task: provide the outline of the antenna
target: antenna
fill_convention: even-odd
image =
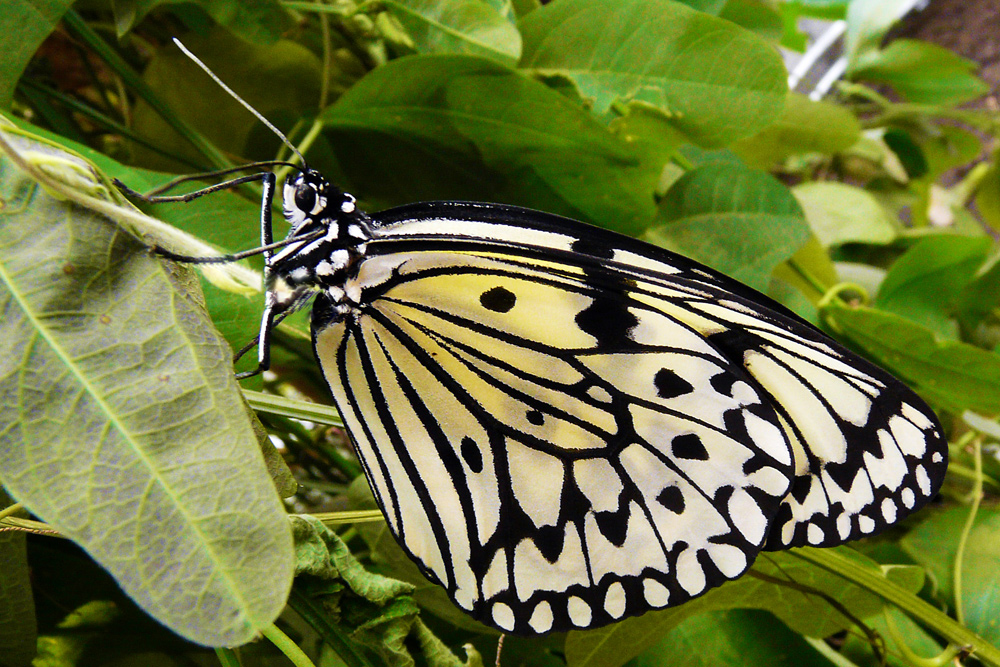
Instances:
[[[296,147],[289,141],[285,135],[281,132],[269,121],[260,113],[238,95],[227,85],[204,63],[187,48],[183,44],[180,40],[175,37],[173,41],[182,52],[202,69],[224,90],[280,138],[283,142],[299,159],[303,165],[307,165],[305,159]]]

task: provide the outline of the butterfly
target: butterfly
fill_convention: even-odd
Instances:
[[[283,242],[271,243],[269,202],[276,178],[267,172],[262,220],[267,298],[259,340],[258,369],[267,368],[270,328],[283,316],[310,303],[314,352],[376,498],[396,539],[423,572],[474,618],[505,632],[527,635],[594,627],[684,602],[745,573],[761,551],[839,544],[880,532],[919,509],[935,495],[946,473],[947,441],[933,410],[899,380],[845,348],[773,300],[703,265],[658,247],[559,216],[506,205],[457,202],[418,203],[368,215],[316,170],[301,166],[283,185],[284,215],[292,227]]]

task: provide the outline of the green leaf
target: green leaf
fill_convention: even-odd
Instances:
[[[809,230],[799,205],[786,187],[768,174],[737,165],[713,164],[690,172],[679,179],[659,203],[658,225],[647,232],[644,239],[706,264],[758,290],[766,289],[772,272],[778,264],[792,256],[809,238]]]
[[[885,36],[894,23],[915,5],[915,0],[851,0],[847,5],[846,19],[847,23],[845,38],[845,54],[848,58],[848,67],[847,72],[849,76],[858,68],[863,67],[868,57],[877,52]]]
[[[521,36],[514,25],[484,0],[386,0],[385,5],[407,30],[414,41],[419,52],[426,53],[454,53],[476,55],[493,59],[504,64],[513,66],[521,56]]]
[[[414,562],[399,546],[385,522],[358,524],[357,529],[372,552],[372,559],[394,578],[410,583],[416,587],[414,598],[422,608],[445,620],[450,624],[462,629],[478,633],[495,635],[496,631],[474,620],[465,612],[453,604],[442,587],[432,583],[425,577]],[[354,509],[373,509],[377,506],[366,479],[360,477],[352,483],[348,494]]]
[[[955,302],[986,259],[992,244],[989,238],[939,235],[922,239],[901,256],[891,267],[881,285],[875,300],[875,306],[925,326],[944,338],[957,338],[957,325],[954,320]]]
[[[776,43],[780,41],[783,30],[782,18],[775,8],[762,0],[728,0],[720,13],[719,17],[732,22],[746,29],[771,42]]]
[[[193,0],[191,4],[198,6],[216,21],[219,25],[226,26],[234,34],[249,42],[262,45],[275,42],[288,30],[293,27],[292,19],[279,0],[257,0],[253,2],[241,2],[237,0]],[[173,0],[117,0],[110,4],[115,16],[115,24],[118,36],[122,37],[142,21],[145,16],[158,7],[176,4]]]
[[[796,556],[795,552],[773,552],[759,556],[750,573],[679,606],[627,619],[619,623],[594,630],[569,632],[566,643],[567,663],[574,667],[613,667],[624,664],[658,642],[667,633],[688,619],[706,611],[738,609],[759,609],[771,612],[796,633],[812,637],[825,637],[853,625],[825,598],[812,592],[818,592],[836,601],[859,619],[882,612],[885,606],[881,599],[841,577]],[[875,562],[846,547],[834,547],[835,552],[882,578],[887,576]],[[897,582],[903,585],[914,583],[905,573]],[[777,585],[773,580],[791,582],[788,586]],[[754,572],[771,580],[754,577]]]
[[[797,288],[798,292],[809,300],[811,308],[808,316],[798,313],[811,322],[818,322],[817,313],[813,304],[819,301],[830,287],[839,282],[837,270],[831,260],[829,254],[814,235],[810,235],[805,244],[795,252],[793,256],[774,270],[773,277]]]
[[[893,153],[905,171],[905,176],[911,179],[920,179],[928,175],[930,168],[926,157],[921,146],[908,131],[895,128],[890,128],[883,134],[882,139],[884,143]]]
[[[783,33],[781,39],[781,46],[794,51],[804,52],[808,44],[808,36],[799,29],[799,18],[817,18],[832,21],[844,19],[848,0],[784,0],[779,6],[783,27]]]
[[[1000,605],[1000,509],[984,504],[979,510],[965,546],[962,573],[962,602],[966,626],[995,645],[1000,644],[1000,632],[996,612]],[[916,561],[928,569],[937,586],[937,598],[954,609],[953,573],[959,540],[969,513],[968,507],[953,507],[931,514],[900,541],[900,546]]]
[[[787,96],[781,116],[771,125],[756,135],[740,140],[734,144],[733,149],[750,164],[764,169],[780,163],[791,156],[809,153],[832,154],[848,149],[860,139],[860,125],[856,117],[845,108],[828,102],[810,100],[806,96],[796,93],[791,93]]]
[[[215,334],[196,293],[189,292],[190,276],[151,257],[144,246],[103,217],[52,198],[5,159],[0,165],[0,195],[6,203],[0,223],[0,296],[6,316],[0,324],[0,479],[13,496],[88,551],[147,612],[182,636],[206,645],[235,645],[251,640],[258,628],[271,623],[283,607],[291,580],[292,558],[290,535],[282,506],[267,473],[234,379],[227,346]]]
[[[852,243],[883,245],[893,242],[898,236],[897,226],[875,198],[861,188],[830,181],[812,181],[793,187],[792,191],[803,210],[811,228],[824,247],[829,247]]]
[[[972,72],[979,65],[944,48],[927,42],[905,39],[897,39],[881,50],[870,54],[861,66],[854,69],[851,74],[853,79],[886,84],[896,90],[903,98],[914,103],[944,105],[958,105],[978,98],[989,92],[989,86]]]
[[[943,652],[944,647],[919,625],[897,608],[888,608],[883,615],[878,615],[866,620],[870,627],[886,641],[887,654],[883,663],[874,653],[869,639],[849,632],[838,652],[858,667],[914,667],[914,663],[903,657],[902,652],[905,648],[917,655],[932,661]],[[891,619],[892,627],[887,623],[887,618]],[[900,647],[900,640],[904,643],[905,647]]]
[[[400,203],[431,199],[467,199],[513,203],[601,223],[633,235],[647,227],[654,214],[652,165],[641,161],[636,151],[571,101],[534,80],[491,61],[469,56],[412,56],[388,63],[363,79],[320,117],[332,134],[352,191],[370,200]]]
[[[688,619],[665,635],[662,640],[638,656],[632,664],[636,667],[713,667],[723,665],[735,665],[769,667],[829,667],[830,662],[799,635],[793,632],[767,612],[754,610],[727,610],[704,613]]]
[[[964,343],[938,339],[931,330],[898,315],[864,307],[848,307],[830,301],[821,311],[821,317],[840,339],[852,346],[895,375],[904,379],[924,397],[952,412],[959,413],[967,409],[986,414],[1000,412],[1000,356]]]
[[[611,4],[602,0],[566,0],[549,4],[523,18],[521,25],[525,52],[520,66],[548,74],[558,73],[574,80],[584,96],[592,100],[595,113],[604,114],[614,105],[637,99],[658,107],[672,115],[674,124],[694,141],[709,146],[723,145],[762,130],[780,113],[786,92],[785,70],[777,51],[765,40],[729,22],[665,0],[625,0]]]
[[[26,545],[26,533],[0,530],[0,666],[5,667],[29,667],[36,652],[37,627]],[[0,487],[0,509],[5,509],[13,502]]]
[[[74,3],[70,0],[14,0],[4,3],[3,11],[0,11],[0,34],[17,37],[5,41],[4,49],[0,49],[0,109],[5,111],[10,109],[16,85],[28,64],[43,41],[48,37],[63,15]]]
[[[962,167],[979,158],[983,149],[983,145],[979,136],[968,129],[947,125],[938,125],[916,134],[915,138],[927,160],[930,180],[936,180],[946,172],[957,167]]]
[[[965,332],[974,332],[982,325],[996,319],[998,306],[1000,306],[1000,256],[995,254],[988,260],[986,270],[981,270],[959,295],[955,304],[956,316]]]
[[[976,208],[986,223],[994,228],[1000,228],[1000,170],[995,162],[989,166],[989,170],[980,182],[974,199]]]
[[[296,547],[296,572],[300,577],[296,587],[322,608],[326,622],[336,626],[342,634],[374,650],[389,665],[415,665],[412,650],[415,644],[431,666],[461,667],[464,663],[446,648],[420,621],[413,597],[415,587],[408,583],[367,571],[353,555],[340,537],[309,514],[290,516]]]

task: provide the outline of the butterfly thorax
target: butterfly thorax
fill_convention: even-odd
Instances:
[[[356,272],[357,267],[365,252],[365,245],[372,235],[372,224],[368,216],[358,209],[353,196],[338,189],[317,172],[307,169],[286,181],[283,196],[285,217],[291,226],[287,239],[303,238],[301,243],[290,243],[271,258],[272,279],[278,292],[285,292],[280,286],[287,288],[288,298],[300,298],[303,292],[318,290],[327,291],[339,302],[347,300],[345,286]]]

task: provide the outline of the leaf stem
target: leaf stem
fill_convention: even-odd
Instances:
[[[273,623],[261,629],[261,634],[273,643],[292,663],[296,667],[315,667],[315,665],[302,649]]]
[[[220,648],[215,648],[216,655],[222,667],[241,667],[241,664],[235,651],[230,648]]]
[[[958,622],[964,625],[965,620],[963,608],[962,584],[963,564],[966,547],[980,504],[983,494],[982,451],[983,435],[978,435],[972,441],[975,476],[973,478],[972,499],[970,505],[970,509],[957,544],[953,569],[953,584],[955,600],[955,615]]]
[[[984,664],[994,667],[1000,667],[1000,650],[979,635],[958,623],[949,616],[908,591],[876,573],[832,550],[803,548],[791,550],[790,554],[812,563],[844,578],[895,605],[904,613],[950,642],[968,651]]]
[[[15,503],[7,507],[0,510],[0,520],[12,515],[22,509],[23,509],[23,505],[19,502],[15,502]]]

